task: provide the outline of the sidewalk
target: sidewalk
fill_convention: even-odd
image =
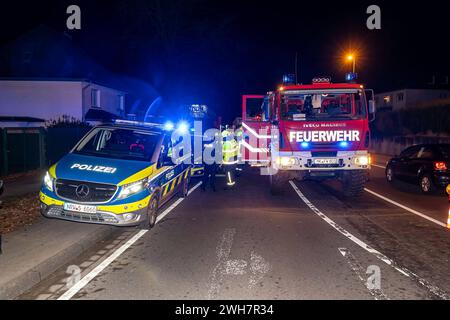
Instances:
[[[121,232],[118,228],[107,226],[79,223],[40,217],[36,211],[37,220],[30,225],[22,227],[17,230],[2,236],[2,253],[0,257],[0,299],[12,299],[28,290],[58,269],[100,241],[110,236],[115,232]],[[16,198],[36,193],[36,202],[42,179],[39,173],[20,177],[6,182],[5,191],[0,200],[6,201],[17,201]]]
[[[95,244],[120,230],[114,227],[79,223],[48,219],[42,217],[39,221],[28,227],[3,236],[3,252],[0,256],[0,299],[12,299],[34,286],[62,266],[78,256]]]

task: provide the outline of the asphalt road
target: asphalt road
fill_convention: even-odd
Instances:
[[[135,229],[124,229],[120,236],[98,244],[96,248],[60,270],[20,298],[25,299],[56,299],[61,298],[84,299],[450,299],[450,274],[448,270],[450,255],[450,230],[367,192],[359,199],[343,199],[338,184],[307,181],[296,181],[287,185],[282,195],[273,197],[269,194],[266,177],[260,176],[258,170],[249,169],[240,177],[235,190],[227,192],[220,187],[217,192],[203,192],[198,188],[182,201],[172,201],[165,209],[165,215],[153,229],[144,234]],[[423,196],[413,187],[400,184],[392,186],[385,182],[382,168],[374,167],[366,188],[443,223],[447,222],[448,200],[444,195]],[[82,279],[76,290],[67,291],[74,279]],[[82,273],[79,277],[75,272],[79,267]],[[224,179],[217,178],[220,185],[224,184]]]

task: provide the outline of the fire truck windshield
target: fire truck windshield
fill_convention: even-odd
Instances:
[[[367,117],[367,108],[364,95],[362,90],[350,90],[293,90],[282,93],[280,97],[281,101],[280,115],[282,120],[299,121],[315,121],[339,119],[358,119]]]

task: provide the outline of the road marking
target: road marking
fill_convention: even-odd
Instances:
[[[218,245],[216,249],[216,254],[218,263],[213,270],[211,277],[210,286],[208,293],[208,299],[212,299],[218,294],[221,284],[223,277],[224,272],[222,270],[228,259],[231,252],[231,248],[232,246],[233,240],[236,230],[231,228],[225,230]]]
[[[124,252],[144,235],[149,231],[147,230],[139,230],[135,235],[103,261],[68,290],[56,300],[69,300],[75,295],[82,289],[99,274],[113,262]],[[171,211],[180,203],[186,198],[180,198],[172,205],[164,211],[161,215],[165,216]],[[189,190],[188,195],[190,194],[201,185],[202,182],[199,182],[193,187]],[[162,218],[155,221],[159,222]]]
[[[347,248],[338,248],[338,250],[347,261],[349,265],[352,270],[363,283],[375,300],[388,300],[388,298],[384,292],[380,289],[370,288],[368,285],[367,281],[365,279],[366,273],[359,262],[358,261],[351,253]]]
[[[158,215],[156,222],[157,223],[160,221],[168,214],[186,198],[179,198],[179,199],[175,201],[172,205],[165,210],[165,211]],[[198,183],[188,191],[188,195],[189,195],[199,187],[202,183],[201,181]]]
[[[248,285],[248,289],[253,289],[264,277],[271,269],[270,264],[261,256],[252,251],[250,255],[250,262],[242,259],[230,259],[231,250],[235,233],[237,233],[235,229],[230,228],[225,230],[216,249],[217,260],[217,264],[214,268],[211,275],[210,286],[208,293],[208,299],[214,299],[218,294],[223,283],[224,275],[239,276],[250,274]]]
[[[445,228],[447,228],[446,224],[428,216],[422,213],[408,207],[388,198],[384,196],[369,189],[365,188],[364,190],[369,193],[383,200],[401,208],[412,213],[441,226]]]
[[[429,283],[424,279],[421,278],[414,273],[403,267],[398,266],[395,262],[377,250],[368,245],[364,242],[343,228],[327,216],[311,203],[306,197],[292,181],[289,182],[297,194],[300,198],[312,211],[326,222],[332,227],[340,233],[359,246],[368,252],[374,255],[379,259],[389,265],[402,274],[416,281],[425,287],[431,292],[440,298],[446,300],[450,298],[447,294],[439,288]]]
[[[373,164],[370,165],[372,166],[384,169],[386,169],[386,167],[381,165]]]

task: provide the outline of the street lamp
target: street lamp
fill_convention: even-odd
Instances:
[[[353,54],[349,54],[347,57],[348,62],[349,61],[352,61],[352,72],[355,73],[356,65],[356,59],[354,55]]]

